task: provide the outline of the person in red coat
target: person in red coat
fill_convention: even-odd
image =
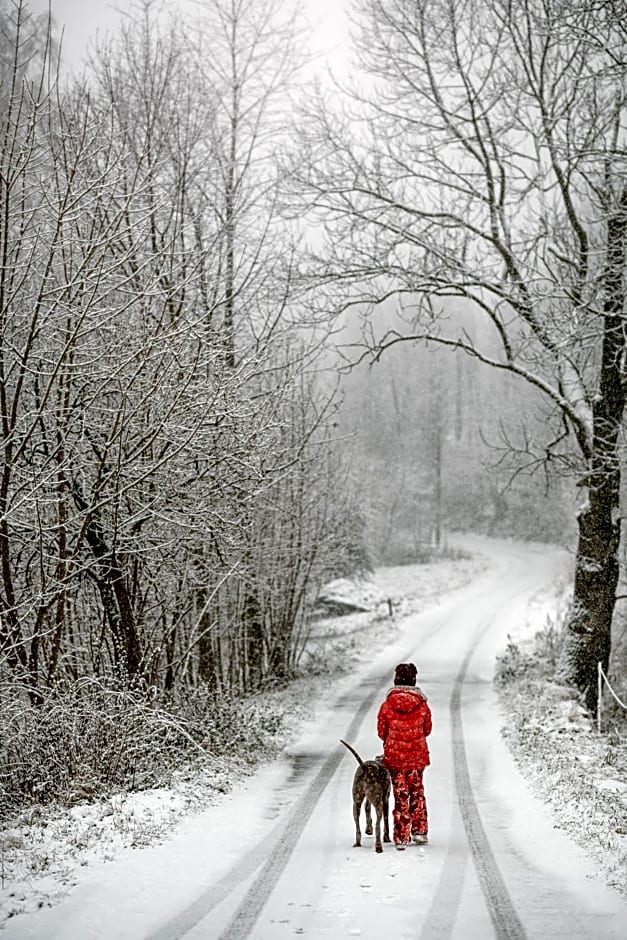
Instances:
[[[384,743],[384,763],[390,773],[395,801],[393,814],[394,820],[393,839],[397,849],[404,850],[412,838],[416,844],[428,843],[428,817],[423,782],[423,771],[431,763],[426,739],[432,731],[432,718],[426,695],[416,686],[417,668],[412,662],[397,665],[394,676],[394,686],[388,693],[378,712],[377,725],[378,735]]]

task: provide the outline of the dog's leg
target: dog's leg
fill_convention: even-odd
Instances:
[[[384,832],[383,841],[387,843],[391,842],[389,831],[389,792],[383,794],[383,812]]]
[[[371,805],[370,800],[366,798],[365,803],[365,809],[366,825],[365,834],[372,835],[373,831],[371,809]]]
[[[375,808],[376,812],[375,835],[375,851],[378,853],[384,852],[381,841],[381,828],[382,806],[378,802]]]
[[[355,825],[355,840],[354,847],[361,847],[360,815],[362,799],[354,799],[353,804],[353,814]]]

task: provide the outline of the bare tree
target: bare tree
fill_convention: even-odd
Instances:
[[[315,210],[324,215],[329,235],[327,249],[320,259],[326,279],[352,284],[348,299],[377,303],[392,293],[407,316],[407,330],[388,333],[370,325],[368,342],[375,353],[406,337],[426,337],[517,376],[541,390],[554,410],[555,438],[537,458],[559,466],[565,435],[573,435],[580,454],[580,484],[587,494],[578,516],[579,533],[573,604],[562,662],[563,673],[593,700],[597,660],[607,667],[618,568],[620,463],[619,437],[625,402],[625,264],[627,213],[625,178],[625,27],[622,4],[613,2],[563,3],[558,0],[435,0],[364,0],[360,49],[368,77],[352,96],[351,117],[332,116],[322,108],[310,130],[307,156],[297,174]],[[496,356],[471,339],[450,310],[461,299],[487,322],[501,349]]]
[[[272,36],[264,13],[255,34],[252,4],[235,5],[237,16],[247,15],[244,49],[254,50],[233,81],[238,97],[237,164],[231,177],[224,148],[223,91],[202,55],[226,65],[222,40],[199,46],[176,21],[164,23],[149,0],[105,47],[96,51],[83,81],[62,88],[51,65],[49,32],[35,30],[19,2],[6,39],[13,64],[4,75],[1,149],[0,396],[4,461],[0,479],[0,674],[27,681],[36,700],[61,677],[113,675],[117,681],[172,690],[178,684],[206,683],[215,688],[252,688],[271,675],[285,677],[292,668],[309,598],[331,559],[341,562],[345,544],[330,537],[329,490],[315,483],[332,465],[326,428],[334,394],[318,390],[314,366],[317,350],[302,330],[299,342],[292,341],[291,250],[281,251],[274,192],[277,180],[269,142],[276,129],[275,62],[270,60],[266,86],[255,38],[262,44]],[[247,99],[237,77],[249,77],[253,94]]]
[[[290,95],[304,58],[298,48],[298,23],[295,6],[272,0],[212,0],[204,6],[194,37],[189,37],[190,48],[194,49],[206,89],[211,93],[214,109],[213,121],[207,126],[216,171],[206,184],[213,186],[211,202],[216,224],[221,233],[219,283],[221,291],[219,310],[227,363],[235,365],[238,333],[262,333],[274,319],[292,249],[276,205],[279,176],[277,153],[285,143]]]
[[[193,144],[183,135],[175,155],[163,151],[184,120],[164,140],[149,112],[145,123],[131,88],[109,100],[84,86],[62,92],[50,63],[50,32],[35,32],[22,4],[16,4],[9,43],[14,59],[6,87],[7,108],[2,130],[2,370],[0,378],[4,453],[2,485],[2,649],[12,670],[37,686],[42,666],[46,681],[53,682],[65,652],[64,667],[77,675],[85,668],[103,669],[110,661],[117,672],[130,677],[146,671],[151,653],[141,616],[147,593],[138,576],[154,548],[156,530],[148,538],[144,532],[159,514],[164,475],[211,419],[211,403],[222,390],[206,380],[209,364],[219,358],[206,350],[206,308],[197,300],[203,260],[211,253],[211,241],[199,248],[195,228],[185,212],[186,178],[180,166]],[[165,98],[174,54],[164,53],[153,73],[149,103],[156,111]],[[146,79],[150,68],[135,72]],[[135,106],[131,134],[130,106]],[[98,626],[98,606],[105,622]]]

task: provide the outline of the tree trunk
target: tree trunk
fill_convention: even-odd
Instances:
[[[269,657],[268,676],[282,681],[290,677],[291,673],[290,665],[292,648],[290,640],[291,634],[291,630],[289,626],[282,626],[274,638]]]
[[[225,225],[226,247],[226,276],[224,309],[225,353],[227,366],[234,369],[235,363],[234,303],[235,293],[235,239],[236,217],[235,207],[236,195],[236,168],[239,125],[239,105],[240,87],[236,52],[237,34],[237,24],[234,19],[232,24],[231,45],[231,91],[228,165],[225,183]]]
[[[443,425],[442,407],[440,395],[442,390],[438,388],[436,392],[436,408],[434,434],[433,468],[434,472],[434,497],[432,547],[439,551],[442,546],[442,519],[443,515],[442,496]]]
[[[95,509],[90,509],[78,487],[74,482],[71,488],[74,499],[79,509],[86,514],[85,527],[85,537],[96,562],[95,580],[97,584],[112,637],[115,668],[126,677],[132,677],[139,674],[142,664],[142,651],[133,608],[124,573],[114,550],[108,545],[103,528]]]
[[[244,640],[245,646],[245,676],[244,681],[247,689],[258,689],[261,685],[263,674],[264,647],[263,626],[260,606],[257,598],[252,588],[246,588],[243,613]]]
[[[200,634],[198,644],[198,669],[201,680],[213,691],[218,691],[221,686],[221,670],[218,660],[215,639],[215,623],[218,612],[215,608],[209,608],[208,596],[209,592],[207,588],[197,590],[197,602],[199,607],[203,612],[200,619]]]
[[[594,712],[596,708],[597,663],[607,672],[611,647],[611,629],[619,571],[620,522],[619,506],[621,475],[619,447],[619,435],[625,409],[624,362],[627,351],[627,334],[623,315],[624,303],[625,239],[627,228],[627,191],[623,194],[618,210],[607,221],[607,260],[604,279],[606,292],[604,329],[599,388],[592,407],[593,425],[590,470],[584,482],[588,490],[588,500],[578,517],[579,534],[576,559],[573,603],[560,663],[560,674],[584,693],[587,708]]]
[[[560,666],[561,676],[585,693],[586,705],[593,713],[596,709],[597,663],[601,662],[603,669],[607,671],[611,646],[611,627],[619,572],[618,553],[620,526],[618,521],[612,522],[612,504],[603,494],[591,495],[590,503],[578,516],[579,533],[574,584],[573,608],[569,619]]]
[[[11,447],[7,444],[4,449],[5,453],[5,466],[0,483],[0,508],[2,515],[0,522],[0,556],[1,580],[0,595],[0,654],[6,657],[8,664],[17,675],[28,676],[28,661],[17,611],[17,605],[13,579],[13,571],[11,561],[11,538],[7,517],[9,478],[11,463]],[[0,360],[0,400],[3,410],[3,424],[5,424],[4,415],[6,407],[2,393],[4,385],[2,378],[2,364]],[[9,432],[5,431],[5,440]]]

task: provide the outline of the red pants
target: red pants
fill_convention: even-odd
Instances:
[[[409,843],[412,835],[428,833],[428,823],[427,810],[423,782],[423,770],[390,770],[395,803],[393,813],[394,822],[393,835],[394,844],[404,844]]]

